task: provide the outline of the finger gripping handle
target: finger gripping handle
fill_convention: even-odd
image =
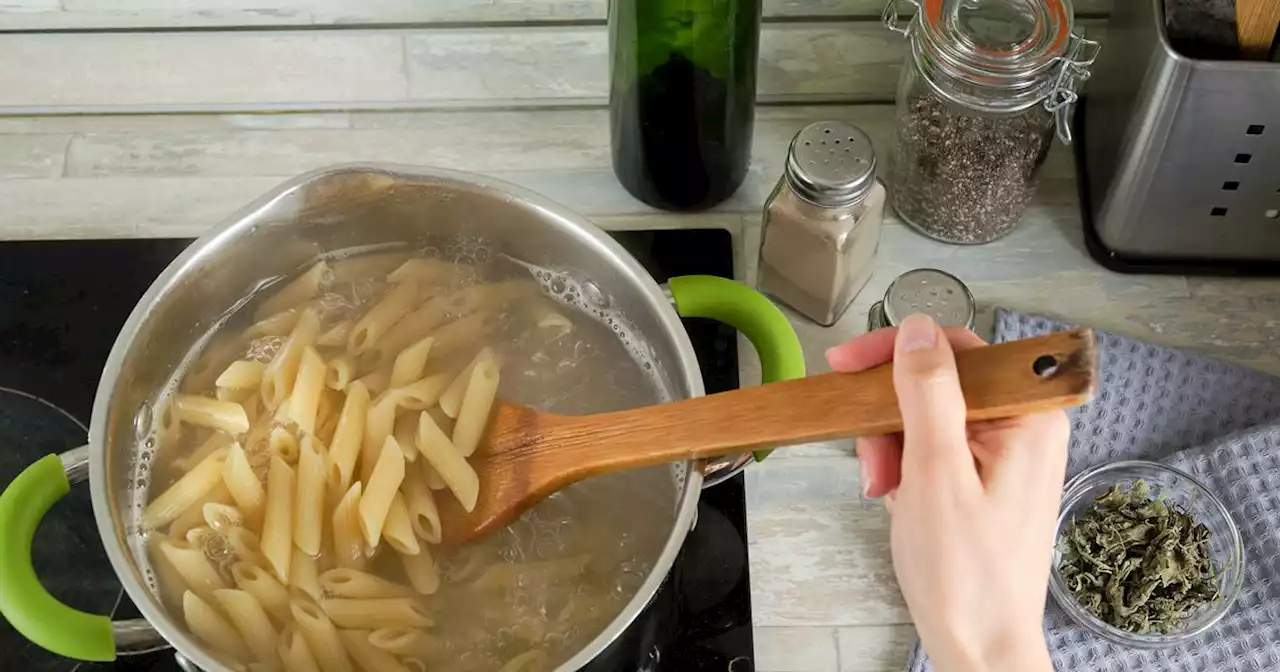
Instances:
[[[59,602],[41,584],[32,564],[32,543],[38,525],[52,505],[69,492],[70,484],[58,455],[49,455],[29,466],[11,482],[0,496],[0,612],[17,631],[34,643],[52,652],[74,659],[93,661],[111,661],[117,657],[110,617],[82,612]]]

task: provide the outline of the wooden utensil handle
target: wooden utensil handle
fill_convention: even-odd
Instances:
[[[571,465],[570,452],[577,452],[582,464],[614,469],[840,438],[898,432],[904,428],[894,389],[891,364],[858,373],[832,373],[717,394],[663,405],[601,415],[564,418],[544,436]],[[1091,330],[1076,330],[957,353],[957,363],[970,421],[1002,418],[1079,405],[1091,398],[1097,377],[1096,347]]]

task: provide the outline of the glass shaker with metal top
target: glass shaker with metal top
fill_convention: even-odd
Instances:
[[[882,18],[888,27],[910,38],[910,50],[898,89],[897,124],[888,177],[894,209],[903,220],[926,235],[946,242],[968,244],[989,242],[1012,231],[1035,194],[1040,171],[1055,134],[1065,143],[1071,142],[1069,112],[1098,52],[1098,43],[1075,34],[1072,0],[890,0]]]
[[[976,304],[970,289],[955,276],[937,269],[923,268],[903,273],[889,285],[883,299],[872,306],[868,316],[868,332],[897,325],[909,315],[918,313],[928,315],[944,327],[962,327],[973,331],[976,314]]]
[[[802,129],[791,142],[783,175],[765,207],[758,284],[761,290],[825,327],[837,321],[870,278],[880,237],[886,192],[876,177],[877,160],[869,138],[859,129],[843,122],[817,122]]]

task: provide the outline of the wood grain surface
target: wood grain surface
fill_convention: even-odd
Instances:
[[[458,543],[499,529],[529,507],[567,485],[592,476],[651,465],[715,457],[733,453],[902,431],[902,418],[894,392],[892,363],[859,373],[830,373],[664,404],[602,414],[571,416],[542,413],[523,405],[501,402],[495,409],[483,443],[471,460],[481,482],[478,504],[467,516],[453,507],[446,511],[443,526],[448,542]],[[1092,331],[1083,329],[965,351],[955,355],[969,422],[992,420],[1081,405],[1091,397],[1097,382],[1097,351]]]

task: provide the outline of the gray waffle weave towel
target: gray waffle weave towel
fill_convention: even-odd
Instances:
[[[1249,369],[1111,334],[1099,333],[1102,379],[1098,395],[1090,404],[1072,412],[1073,430],[1069,452],[1068,477],[1097,464],[1126,459],[1145,459],[1165,462],[1192,473],[1225,502],[1245,541],[1246,572],[1242,592],[1231,610],[1215,628],[1191,644],[1158,651],[1144,651],[1115,645],[1072,623],[1050,599],[1044,625],[1056,670],[1089,671],[1166,670],[1176,672],[1259,672],[1280,670],[1280,379]],[[1036,336],[1070,327],[1048,319],[1001,310],[997,312],[995,341],[1002,342]],[[925,672],[933,669],[918,642],[908,658],[908,672]]]

